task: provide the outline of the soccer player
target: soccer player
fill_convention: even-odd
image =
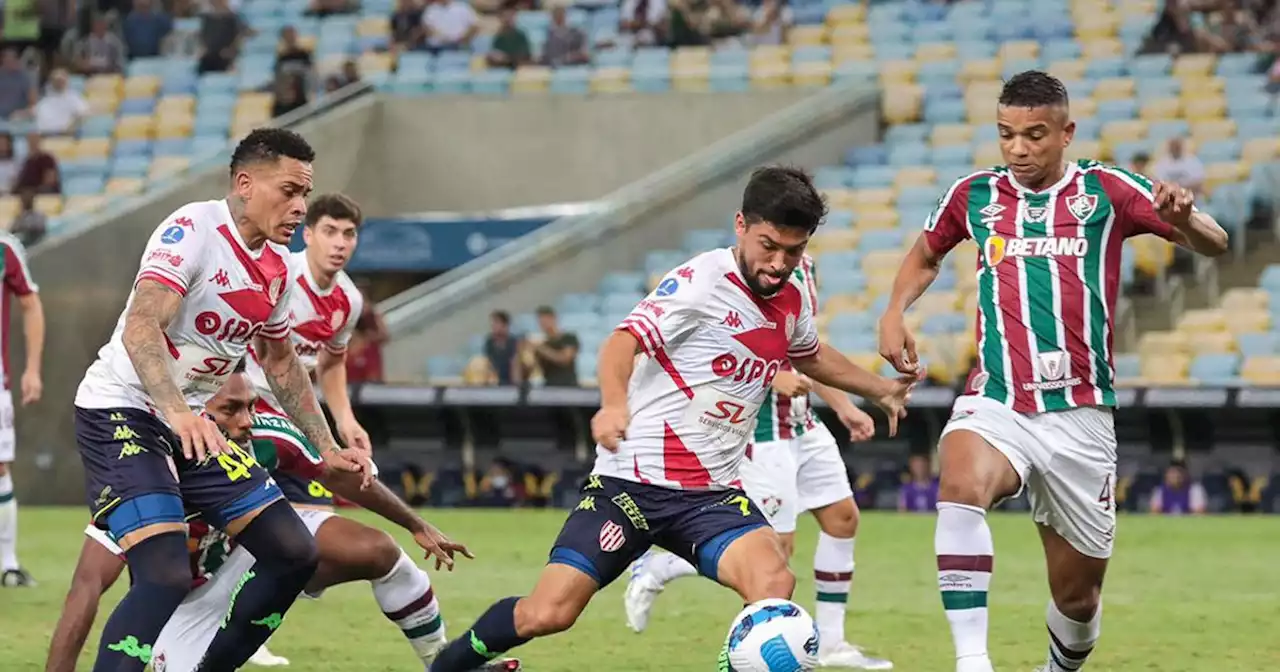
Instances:
[[[743,461],[740,475],[744,492],[759,506],[780,537],[786,557],[792,557],[798,513],[811,510],[821,529],[814,556],[816,599],[814,616],[819,632],[819,663],[824,666],[879,670],[892,668],[892,662],[867,655],[845,639],[845,615],[854,569],[854,544],[859,516],[847,470],[834,436],[813,412],[808,400],[811,389],[830,405],[856,442],[874,435],[873,419],[855,406],[845,394],[792,371],[786,363],[773,380],[757,422],[747,459]],[[649,553],[634,564],[624,600],[628,625],[637,632],[645,630],[654,600],[670,580],[698,574],[695,566],[671,553]],[[816,305],[816,275],[813,260],[806,254],[790,280]]]
[[[1195,209],[1190,191],[1092,160],[1063,161],[1074,131],[1064,84],[1041,71],[1020,72],[1004,84],[997,109],[997,128],[1005,166],[979,171],[955,182],[947,191],[899,270],[888,307],[880,322],[880,352],[900,373],[918,370],[915,341],[904,325],[904,313],[937,276],[943,256],[963,239],[973,238],[978,246],[977,362],[942,434],[940,449],[941,476],[935,539],[939,587],[955,644],[957,672],[989,672],[987,595],[993,568],[993,544],[985,513],[993,504],[1026,488],[1046,556],[1051,597],[1046,616],[1050,646],[1043,671],[1075,671],[1084,664],[1100,635],[1102,583],[1114,540],[1116,441],[1111,408],[1116,405],[1112,345],[1122,246],[1125,238],[1150,232],[1200,254],[1215,256],[1227,250],[1227,235],[1211,216]]]
[[[319,569],[306,588],[309,596],[318,597],[326,587],[356,580],[372,582],[375,595],[386,614],[412,638],[412,630],[436,633],[437,648],[444,640],[438,605],[425,575],[388,534],[349,519],[331,515],[317,540],[320,551]],[[282,453],[279,439],[253,437],[255,388],[238,369],[207,404],[207,411],[227,437],[239,445],[253,443],[257,456],[278,476],[295,469],[315,478],[314,487],[334,490],[412,532],[419,545],[440,562],[451,565],[454,552],[471,557],[465,546],[452,542],[416,514],[380,482],[362,490],[358,476],[322,467],[313,452],[304,456],[291,449]],[[186,672],[193,669],[230,606],[234,589],[255,560],[243,547],[234,547],[224,533],[197,522],[192,524],[191,565],[195,579],[192,589],[164,629],[154,649],[154,665],[170,672]],[[72,672],[91,626],[102,594],[115,583],[126,563],[122,552],[110,537],[92,524],[85,530],[86,538],[62,614],[51,643],[45,672]]]
[[[86,373],[75,396],[76,431],[94,523],[110,531],[126,554],[135,581],[104,627],[95,672],[140,671],[149,661],[155,638],[191,587],[184,518],[187,507],[232,536],[257,558],[251,578],[241,586],[228,618],[208,648],[202,671],[221,672],[242,666],[277,627],[316,569],[315,539],[251,453],[225,441],[202,409],[246,354],[251,339],[263,339],[262,366],[283,408],[333,467],[371,477],[367,453],[340,450],[316,401],[308,375],[289,340],[289,284],[286,244],[305,214],[315,153],[302,137],[285,129],[258,129],[242,140],[231,157],[229,195],[223,200],[192,203],[178,209],[157,228],[145,248],[133,290],[112,336]]]
[[[795,585],[777,534],[735,483],[752,427],[773,378],[788,359],[803,373],[833,387],[858,392],[886,410],[893,433],[916,376],[886,379],[858,368],[838,352],[818,341],[810,298],[789,281],[826,209],[806,173],[793,168],[767,167],[752,173],[736,220],[737,246],[703,253],[667,275],[602,345],[598,370],[602,407],[591,423],[598,444],[595,467],[582,489],[582,500],[566,521],[536,586],[526,598],[509,597],[494,604],[464,636],[450,643],[431,666],[432,672],[458,672],[475,669],[494,656],[530,640],[569,629],[595,593],[617,577],[654,543],[696,565],[702,574],[735,590],[745,602],[790,597]]]
[[[9,466],[13,462],[15,449],[14,412],[10,383],[8,350],[9,346],[9,308],[10,294],[16,296],[22,314],[26,347],[26,368],[20,380],[21,403],[23,407],[39,401],[42,395],[41,369],[45,324],[38,288],[31,275],[25,249],[15,236],[0,231],[0,247],[3,287],[0,291],[0,352],[4,353],[0,360],[4,388],[0,395],[0,586],[34,586],[35,582],[19,563],[16,552],[17,538],[17,508]]]

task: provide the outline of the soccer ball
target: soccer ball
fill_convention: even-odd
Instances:
[[[734,619],[719,658],[718,672],[809,672],[817,667],[818,633],[814,621],[799,605],[784,599],[765,599],[750,605]]]

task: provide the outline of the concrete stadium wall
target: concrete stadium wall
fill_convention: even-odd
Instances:
[[[370,211],[386,215],[425,210],[482,210],[596,199],[741,129],[807,96],[801,89],[721,94],[689,93],[614,95],[600,97],[548,96],[502,98],[454,97],[384,98],[371,126],[376,131],[361,151],[360,169],[348,188],[365,199]]]
[[[878,97],[865,95],[849,97],[854,101],[840,114],[793,134],[777,151],[757,153],[720,174],[692,176],[678,195],[654,199],[617,214],[624,225],[595,240],[576,243],[562,252],[542,254],[532,263],[497,277],[484,277],[484,291],[447,310],[437,307],[425,312],[426,318],[415,322],[399,334],[392,325],[394,338],[385,351],[386,371],[400,380],[421,379],[427,356],[458,353],[471,336],[488,330],[488,314],[495,309],[523,312],[568,292],[591,291],[608,271],[637,268],[649,250],[679,247],[686,230],[728,225],[729,215],[735,211],[751,169],[765,162],[780,162],[812,167],[838,162],[847,146],[874,142],[879,132]],[[432,304],[432,294],[424,298]]]

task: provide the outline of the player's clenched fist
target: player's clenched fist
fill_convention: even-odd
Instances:
[[[365,489],[371,485],[374,477],[374,469],[371,459],[370,454],[364,451],[352,449],[322,451],[322,456],[328,467],[335,470],[361,474],[362,478],[361,489]]]
[[[780,395],[787,397],[799,397],[809,394],[812,386],[810,380],[802,376],[791,371],[779,371],[775,376],[771,384],[774,390]]]
[[[915,374],[918,369],[918,358],[914,338],[906,327],[903,317],[900,313],[887,312],[880,320],[879,329],[879,355],[891,364],[899,373],[908,374]]]
[[[624,406],[607,406],[601,408],[592,419],[592,435],[595,440],[609,451],[616,451],[621,440],[625,438],[625,432],[629,422],[629,410]]]
[[[1194,193],[1187,189],[1168,182],[1155,182],[1152,189],[1152,197],[1153,205],[1160,219],[1175,226],[1184,226],[1189,222],[1194,206]]]

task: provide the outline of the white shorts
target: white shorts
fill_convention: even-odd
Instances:
[[[848,479],[848,472],[835,439],[825,425],[819,423],[815,428],[794,439],[756,444],[752,446],[752,459],[744,462],[740,470],[744,491],[756,503],[779,533],[791,533],[795,531],[800,512],[815,510],[852,497],[853,491]]]
[[[0,393],[0,463],[5,464],[12,463],[15,458],[15,425],[12,392],[3,389]]]
[[[153,659],[155,672],[192,672],[211,643],[231,605],[232,597],[243,575],[253,566],[255,559],[244,547],[236,547],[214,574],[210,580],[190,593],[166,623],[154,647],[155,655]],[[336,514],[328,511],[301,509],[296,511],[314,537],[321,524]]]
[[[1112,554],[1116,521],[1114,495],[1116,473],[1117,445],[1112,411],[1104,407],[1085,407],[1029,415],[1016,412],[1001,403],[979,396],[963,396],[956,400],[951,417],[941,436],[957,430],[968,430],[977,434],[1006,456],[1021,480],[1020,491],[1026,488],[1034,520],[1053,529],[1082,554],[1106,560]]]

